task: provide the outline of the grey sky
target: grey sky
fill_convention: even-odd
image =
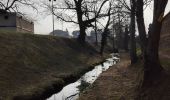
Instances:
[[[52,17],[51,15],[45,16],[47,17],[40,15],[38,16],[41,16],[37,18],[39,19],[35,22],[35,33],[38,34],[49,34],[52,30]],[[151,6],[147,8],[144,13],[145,17],[145,18],[146,30],[148,26],[152,21],[152,6]],[[66,30],[66,27],[69,31],[70,32],[71,32],[75,30],[79,30],[78,29],[77,25],[73,24],[63,23],[63,30]],[[55,29],[59,29],[62,30],[62,22],[55,20]],[[169,1],[166,8],[165,14],[167,14],[170,10],[170,1]]]

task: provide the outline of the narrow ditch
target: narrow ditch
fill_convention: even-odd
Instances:
[[[98,78],[100,74],[108,69],[115,64],[120,60],[119,57],[119,56],[116,52],[115,54],[111,54],[112,56],[112,58],[105,59],[107,60],[103,63],[94,67],[94,69],[86,73],[79,79],[76,82],[72,83],[71,83],[66,86],[59,92],[53,95],[49,98],[46,100],[77,100],[79,97],[79,93],[83,91],[83,90],[89,86],[94,83],[94,81]]]

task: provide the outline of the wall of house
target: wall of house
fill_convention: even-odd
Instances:
[[[91,31],[90,34],[90,36],[87,36],[86,40],[91,43],[95,43],[96,41],[96,36],[95,31]],[[101,31],[97,31],[97,38],[98,42],[101,42],[102,36],[102,29]]]
[[[16,19],[16,23],[17,31],[19,32],[23,32],[34,33],[34,23],[29,21],[24,18],[20,16],[17,16]]]
[[[161,33],[161,36],[163,36],[167,34],[170,34],[170,13],[168,13],[165,17],[163,21]]]
[[[161,34],[160,43],[159,49],[162,49],[160,50],[165,52],[163,53],[168,53],[169,54],[170,47],[169,42],[170,44],[170,13],[165,17],[164,18],[162,26]]]
[[[3,13],[5,14],[0,14],[0,31],[16,31],[16,16],[15,18],[16,14],[14,13]]]
[[[2,31],[6,31],[19,32],[30,33],[34,33],[34,23],[27,20],[27,19],[17,15],[16,13],[3,13],[5,14],[1,14],[0,17],[0,30]]]

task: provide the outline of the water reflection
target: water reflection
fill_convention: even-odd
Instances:
[[[103,64],[95,66],[95,68],[91,71],[88,72],[82,76],[79,80],[64,87],[59,93],[55,94],[46,100],[77,100],[79,96],[80,91],[82,91],[94,82],[99,76],[103,71],[105,71],[111,66],[115,64],[119,61],[121,60],[118,57],[120,56],[117,54],[112,54],[112,58],[106,59],[106,63],[105,61]]]

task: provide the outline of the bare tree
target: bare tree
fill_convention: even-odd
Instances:
[[[136,0],[130,0],[129,5],[128,2],[125,0],[118,0],[118,2],[119,2],[129,11],[130,17],[130,27],[129,25],[130,29],[129,31],[130,33],[130,52],[131,64],[133,64],[137,62],[136,46],[135,29],[135,23],[136,21],[135,20],[136,16],[135,18],[136,8]]]
[[[128,26],[125,27],[124,36],[124,50],[128,51],[129,50],[128,46],[129,38],[129,33]]]
[[[23,14],[21,10],[20,12],[19,8],[22,6],[25,6],[30,7],[37,11],[37,9],[34,1],[32,0],[4,0],[0,1],[0,13],[9,12],[13,12],[11,11],[16,12],[17,12],[21,14]]]
[[[143,52],[146,52],[147,40],[147,39],[146,35],[147,37],[146,33],[144,21],[144,17],[143,13],[144,9],[143,10],[144,2],[143,0],[137,0],[136,3],[136,17],[139,33],[139,35],[141,42],[140,42],[142,53],[146,54]]]
[[[106,5],[109,0],[63,0],[63,1],[55,5],[54,6],[53,14],[59,19],[63,21],[68,22],[74,23],[79,25],[80,33],[79,37],[78,38],[79,42],[83,44],[85,43],[86,32],[84,31],[89,27],[94,27],[95,25],[93,24],[97,19],[102,18],[108,16],[107,12],[105,12],[109,9]],[[51,8],[49,7],[51,6],[47,5],[48,8]]]
[[[153,82],[157,80],[158,76],[160,76],[162,72],[163,69],[160,63],[159,56],[158,51],[159,53],[159,47],[160,33],[162,25],[162,21],[164,14],[165,8],[167,4],[168,0],[163,0],[165,1],[159,0],[154,0],[154,4],[153,17],[153,21],[151,27],[149,31],[150,31],[148,35],[149,35],[147,44],[148,45],[142,46],[147,48],[143,50],[147,52],[143,52],[144,58],[144,78],[142,87],[143,86],[149,86],[153,84]],[[141,39],[142,44],[146,44],[144,40],[142,40],[143,38],[146,39],[146,37],[144,37],[145,33],[142,33],[143,32],[145,32],[145,30],[144,28],[140,29],[142,34],[140,34],[142,38]],[[141,9],[142,9],[143,5],[142,5],[143,3],[139,4],[138,4],[139,14],[141,14],[143,13]],[[142,19],[144,17],[142,16],[138,16],[137,15],[138,19]],[[138,21],[141,23],[144,23],[143,20],[141,20],[142,22]],[[140,3],[139,0],[137,3]]]
[[[103,55],[104,48],[107,43],[107,38],[109,34],[109,29],[108,28],[110,24],[111,10],[111,2],[110,4],[110,8],[108,12],[109,18],[108,16],[108,20],[106,24],[106,25],[102,34],[101,46],[100,50],[100,54]]]
[[[124,49],[124,42],[123,42],[125,35],[124,37],[124,33],[123,31],[126,25],[129,25],[129,18],[130,12],[126,9],[125,8],[119,1],[118,3],[114,4],[116,5],[114,9],[115,9],[115,13],[116,14],[112,15],[112,17],[113,31],[115,35],[115,47],[112,48],[115,48],[120,49]]]
[[[135,21],[136,23],[135,19],[136,19],[135,15],[136,11],[135,13],[136,8],[136,4],[135,0],[130,0],[131,10],[130,9],[131,12],[131,16],[130,14],[131,19],[130,28],[130,42],[131,46],[130,44],[130,50],[131,64],[133,64],[137,62],[136,46],[135,29]]]
[[[153,83],[158,77],[162,73],[162,69],[163,69],[161,66],[158,53],[159,48],[160,32],[162,25],[162,21],[164,14],[165,9],[168,0],[160,1],[162,0],[131,0],[133,4],[136,4],[136,13],[138,27],[139,33],[140,41],[144,64],[144,76],[142,86],[151,86]],[[154,1],[153,19],[153,21],[149,29],[148,38],[147,36],[145,28],[144,20],[144,16],[143,14],[144,8],[145,8],[152,2],[150,1]],[[127,9],[131,9],[127,6],[127,3],[123,0],[122,4],[123,3]]]

